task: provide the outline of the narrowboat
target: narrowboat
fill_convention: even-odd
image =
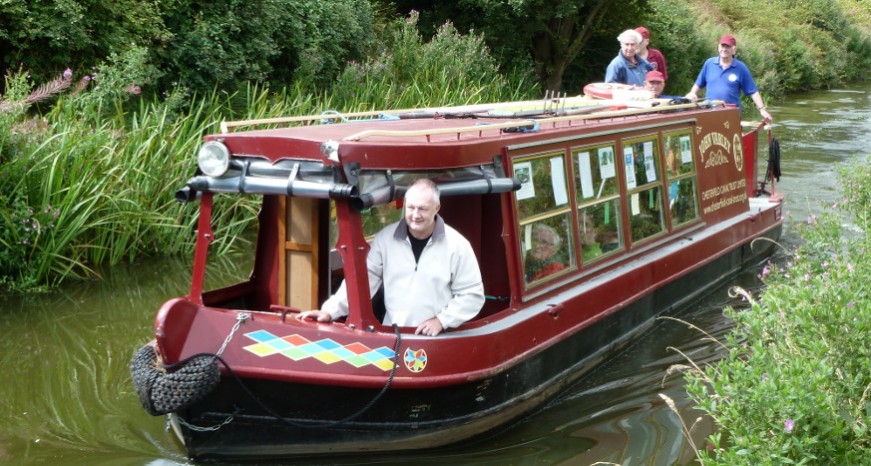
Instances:
[[[759,169],[758,143],[765,140],[762,122],[743,133],[739,109],[717,102],[650,101],[640,105],[584,97],[549,96],[538,101],[305,116],[223,123],[219,134],[206,135],[198,155],[199,169],[176,194],[179,201],[199,204],[190,293],[167,300],[156,314],[153,340],[136,351],[131,362],[132,381],[146,411],[166,416],[192,460],[260,459],[432,448],[481,437],[525,416],[576,381],[582,374],[650,327],[657,316],[671,312],[770,253],[781,233],[783,197],[770,188],[771,167]],[[417,178],[433,179],[441,193],[441,218],[467,238],[479,262],[486,301],[476,317],[436,336],[415,335],[415,328],[383,325],[383,301],[370,291],[366,260],[372,236],[403,216],[403,192]],[[262,198],[252,270],[246,280],[216,289],[203,289],[219,195]],[[346,318],[324,323],[293,318],[301,311],[318,309],[345,280],[350,308]],[[552,232],[550,266],[534,254],[541,230]]]

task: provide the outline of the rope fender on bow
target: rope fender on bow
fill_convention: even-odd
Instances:
[[[135,352],[130,364],[130,368],[133,384],[143,408],[150,414],[156,416],[180,411],[202,399],[218,385],[221,375],[218,360],[228,344],[243,322],[251,318],[249,313],[240,313],[233,328],[216,354],[201,353],[171,365],[165,365],[159,362],[157,353],[153,345],[146,345]]]

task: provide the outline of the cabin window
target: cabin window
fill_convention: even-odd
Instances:
[[[390,203],[382,205],[377,205],[361,211],[362,227],[365,238],[370,239],[385,227],[402,219],[404,210],[397,201],[391,201]]]
[[[630,225],[630,239],[634,244],[644,240],[658,235],[665,231],[664,196],[662,184],[657,136],[650,136],[643,138],[623,141],[623,162],[626,179]]]
[[[559,276],[568,271],[576,268],[572,214],[564,152],[557,152],[513,159],[513,174],[521,181],[521,188],[514,193],[518,217],[521,253],[526,285],[535,284]]]
[[[614,144],[589,147],[573,150],[572,159],[575,169],[575,194],[578,211],[577,219],[580,238],[582,264],[592,262],[609,253],[622,249],[621,203],[617,173],[618,168]]]
[[[692,133],[688,130],[677,132],[663,134],[663,144],[665,151],[666,174],[667,180],[669,209],[672,221],[672,226],[676,227],[697,220],[699,216],[697,187],[697,175],[692,152]]]

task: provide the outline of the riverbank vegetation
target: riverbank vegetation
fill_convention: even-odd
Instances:
[[[716,38],[727,31],[737,34],[741,56],[753,70],[766,96],[864,78],[871,66],[871,39],[867,27],[871,6],[855,0],[810,2],[722,0],[555,1],[519,0],[507,4],[468,0],[433,7],[432,2],[347,0],[283,2],[221,2],[97,0],[90,2],[24,2],[0,3],[0,64],[6,69],[0,105],[0,288],[29,289],[55,284],[67,278],[97,276],[100,267],[147,255],[174,254],[191,250],[194,207],[176,204],[172,193],[194,172],[193,156],[204,133],[216,132],[220,120],[264,118],[296,114],[471,103],[536,98],[555,86],[572,95],[586,82],[601,81],[607,63],[617,51],[616,35],[622,30],[645,23],[653,32],[653,44],[669,56],[669,93],[681,94],[689,87],[703,60],[715,53]],[[256,199],[219,199],[217,247],[226,251],[245,241]]]
[[[750,304],[747,309],[728,309],[726,314],[737,323],[723,344],[729,349],[723,359],[708,366],[689,371],[687,389],[699,408],[713,418],[721,430],[708,437],[708,445],[699,452],[700,463],[709,465],[866,464],[871,456],[871,338],[871,290],[868,285],[871,281],[871,170],[866,159],[842,168],[839,175],[844,191],[844,202],[819,215],[808,218],[800,227],[802,244],[786,254],[786,264],[769,263],[761,272],[766,288],[757,299],[747,295]]]
[[[75,80],[71,70],[32,91],[26,73],[7,76],[7,88],[0,112],[0,288],[31,289],[74,277],[95,277],[100,266],[133,260],[144,255],[175,254],[192,249],[196,205],[176,204],[173,193],[195,172],[195,155],[204,134],[217,132],[221,120],[266,118],[291,114],[316,114],[336,108],[348,111],[424,106],[435,100],[457,104],[522,99],[533,85],[516,75],[511,81],[497,73],[498,67],[478,36],[463,36],[447,25],[431,41],[424,41],[417,32],[415,15],[394,22],[386,36],[387,47],[371,61],[350,64],[338,77],[335,91],[314,93],[301,83],[276,90],[254,85],[230,93],[217,90],[198,95],[177,87],[166,94],[142,98],[139,89],[126,83],[138,82],[147,66],[144,49],[138,47],[100,67],[94,75]],[[218,195],[215,224],[217,253],[243,245],[259,206],[256,198]],[[51,101],[45,112],[28,112],[29,107]]]

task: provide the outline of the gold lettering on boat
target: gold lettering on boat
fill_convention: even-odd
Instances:
[[[728,164],[729,162],[728,158],[722,149],[718,149],[710,154],[704,162],[704,167],[707,168]]]
[[[746,179],[740,179],[707,190],[702,193],[702,201],[705,202],[718,198],[720,199],[703,208],[703,212],[707,214],[737,203],[743,202],[747,199],[746,186]]]
[[[743,148],[739,134],[735,134],[733,138],[733,145],[735,149],[734,156],[735,164],[737,171],[742,171],[744,163]]]
[[[718,132],[711,132],[703,137],[699,144],[699,151],[704,167],[708,168],[728,163],[728,159],[725,154],[731,154],[733,144],[726,135]],[[722,148],[714,153],[715,148]]]

